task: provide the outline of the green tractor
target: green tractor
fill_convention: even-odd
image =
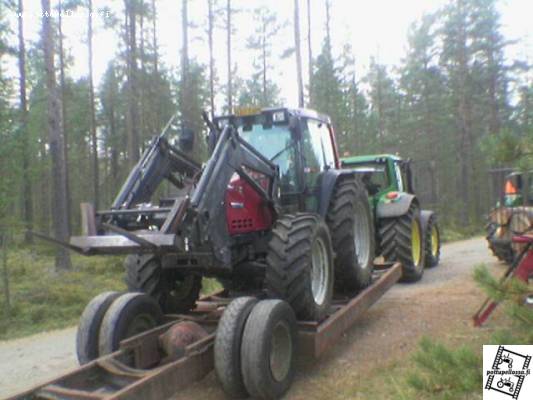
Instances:
[[[438,266],[440,255],[440,234],[436,214],[429,210],[421,210],[420,203],[414,192],[410,160],[406,160],[394,155],[385,154],[383,155],[369,155],[350,157],[342,159],[342,167],[356,172],[366,187],[373,212],[376,238],[376,256],[381,256],[387,261],[398,261],[402,263],[403,269],[402,281],[413,282],[421,279],[425,268]]]

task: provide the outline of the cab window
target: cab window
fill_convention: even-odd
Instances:
[[[305,121],[303,129],[302,146],[303,151],[305,180],[307,185],[312,187],[315,186],[319,173],[329,168],[334,168],[335,164],[334,153],[328,128],[326,124],[319,121],[309,119]]]

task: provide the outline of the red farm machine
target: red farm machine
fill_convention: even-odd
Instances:
[[[122,254],[127,256],[125,262],[128,293],[106,292],[93,299],[87,306],[81,318],[77,338],[77,350],[80,368],[55,380],[32,389],[14,398],[117,399],[165,398],[182,385],[201,378],[213,367],[225,391],[233,397],[279,398],[289,387],[293,376],[295,349],[316,357],[334,343],[356,318],[400,278],[402,266],[392,259],[381,265],[374,265],[376,235],[367,191],[355,172],[341,167],[330,118],[310,110],[280,108],[263,110],[249,114],[219,117],[211,121],[203,114],[209,129],[208,144],[209,158],[203,167],[188,156],[195,136],[185,130],[175,146],[167,136],[168,129],[154,139],[128,177],[109,210],[94,212],[88,204],[82,207],[83,235],[71,239],[65,246],[84,255]],[[199,300],[203,277],[216,277],[224,287],[222,292]],[[163,182],[172,189],[161,190]]]

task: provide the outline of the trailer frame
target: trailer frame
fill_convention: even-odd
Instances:
[[[204,377],[214,368],[213,351],[217,325],[224,308],[233,298],[223,296],[222,292],[200,299],[195,309],[189,313],[177,315],[166,315],[164,324],[148,331],[122,341],[119,350],[70,371],[52,380],[42,383],[9,398],[8,400],[52,399],[59,400],[152,400],[169,398],[179,390]],[[353,326],[356,321],[365,311],[388,291],[401,278],[401,263],[375,265],[375,278],[372,284],[352,298],[335,298],[328,317],[319,322],[307,321],[298,321],[298,356],[306,358],[317,358],[334,345],[346,330]],[[159,337],[175,324],[182,321],[192,321],[198,323],[208,332],[208,336],[186,347],[180,357],[171,357],[163,355],[159,347]]]

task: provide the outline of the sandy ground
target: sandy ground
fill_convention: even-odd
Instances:
[[[484,239],[476,238],[444,245],[442,251],[441,263],[437,268],[426,270],[423,280],[415,284],[398,284],[391,290],[360,319],[356,325],[345,334],[340,343],[317,362],[300,367],[295,381],[286,399],[358,398],[357,390],[346,392],[346,388],[355,387],[374,371],[402,358],[414,350],[421,337],[425,335],[446,340],[458,335],[477,334],[471,326],[470,317],[484,297],[472,281],[471,277],[474,266],[484,263],[499,271],[505,269],[489,253]],[[75,338],[75,327],[63,330],[44,333],[21,339],[0,343],[0,397],[5,397],[31,385],[51,378],[76,366],[74,342]],[[212,372],[202,381],[181,392],[175,399],[200,399],[204,400],[226,399]]]

